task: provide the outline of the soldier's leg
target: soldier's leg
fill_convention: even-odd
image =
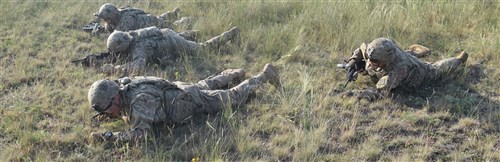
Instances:
[[[176,8],[171,11],[169,11],[160,15],[159,17],[161,18],[169,21],[172,22],[176,20],[178,20],[178,16],[180,12],[180,9],[178,8]]]
[[[197,86],[204,90],[213,90],[220,89],[224,87],[226,87],[232,82],[236,80],[241,80],[243,79],[245,75],[245,71],[242,69],[227,69],[213,76],[211,76],[207,78],[196,83]]]
[[[179,35],[185,39],[191,41],[195,41],[198,33],[200,31],[196,30],[185,30],[187,31],[179,32],[178,35]]]
[[[244,105],[249,95],[257,89],[261,85],[267,82],[279,87],[281,85],[279,81],[279,75],[275,68],[271,65],[267,64],[264,69],[261,73],[248,79],[244,81],[238,85],[228,90],[203,90],[204,95],[207,103],[206,103],[203,111],[210,113],[217,112],[223,108],[227,106],[237,106]]]
[[[179,19],[174,21],[173,24],[177,26],[181,26],[188,27],[192,26],[192,24],[193,18],[191,17],[183,17]]]
[[[428,48],[424,46],[416,44],[414,44],[410,46],[408,50],[405,51],[412,55],[418,58],[421,58],[430,54],[431,52],[432,51]]]
[[[202,44],[203,46],[214,49],[230,41],[232,41],[238,44],[239,44],[240,38],[240,33],[239,28],[235,27],[234,27],[227,31],[225,32],[220,35],[210,39],[203,43]]]
[[[432,64],[437,70],[439,75],[440,74],[446,74],[452,72],[458,68],[458,67],[464,63],[465,63],[468,58],[468,54],[464,51],[462,51],[458,56],[451,58],[444,59],[436,62]]]

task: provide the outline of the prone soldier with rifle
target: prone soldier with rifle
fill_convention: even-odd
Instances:
[[[418,58],[426,55],[430,53],[429,49],[420,45],[412,45],[409,50],[402,50],[393,40],[386,38],[378,38],[367,44],[363,43],[360,47],[355,50],[346,65],[340,64],[339,67],[347,67],[349,71],[346,85],[350,82],[356,80],[357,73],[370,76],[371,80],[376,83],[375,89],[361,90],[352,90],[342,93],[341,96],[356,96],[360,99],[367,99],[371,101],[379,98],[388,96],[393,89],[412,90],[435,83],[447,78],[455,76],[451,74],[458,72],[467,60],[468,54],[463,50],[458,56],[441,60],[433,63],[423,61]]]
[[[90,140],[94,143],[128,143],[132,146],[141,143],[147,139],[147,135],[153,133],[158,123],[174,124],[189,123],[193,115],[198,114],[205,114],[216,113],[221,111],[229,106],[240,106],[246,104],[249,96],[266,83],[269,83],[278,88],[281,87],[279,73],[274,66],[270,64],[266,64],[260,73],[247,79],[228,89],[224,88],[238,80],[245,79],[245,71],[242,69],[229,69],[222,72],[213,77],[192,84],[179,81],[171,82],[161,78],[149,76],[139,76],[131,78],[126,77],[116,80],[111,80],[105,79],[94,82],[88,92],[88,97],[89,103],[93,110],[97,111],[99,115],[93,116],[103,116],[112,118],[121,117],[130,123],[131,128],[117,132],[94,132],[90,134]]]
[[[93,14],[97,19],[97,20],[84,26],[83,29],[84,31],[89,32],[93,34],[99,34],[107,31],[111,33],[116,30],[125,32],[139,29],[144,28],[155,26],[162,29],[168,28],[174,30],[174,27],[188,26],[186,27],[190,29],[191,17],[183,17],[178,20],[180,9],[176,7],[174,10],[164,13],[159,16],[155,16],[144,11],[140,9],[130,7],[116,8],[112,3],[107,3],[100,7],[98,12]],[[182,37],[188,40],[195,41],[198,31],[199,30],[185,30],[187,31],[177,33]],[[99,24],[100,20],[104,21],[103,25]]]

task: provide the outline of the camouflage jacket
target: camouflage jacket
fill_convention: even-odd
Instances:
[[[120,92],[123,110],[127,117],[131,125],[130,131],[125,131],[114,133],[118,138],[117,140],[124,141],[140,140],[146,132],[151,132],[153,124],[163,122],[172,124],[175,123],[181,123],[183,122],[199,109],[200,105],[196,100],[191,97],[187,91],[179,88],[174,84],[161,78],[153,77],[136,77],[131,79],[127,77],[118,80],[122,84]]]
[[[129,32],[133,37],[133,39],[129,46],[128,52],[125,56],[129,62],[121,66],[122,70],[135,69],[140,69],[144,68],[148,65],[153,64],[166,65],[175,63],[178,58],[183,54],[188,55],[193,55],[199,47],[198,43],[184,39],[171,29],[161,29],[154,27],[150,27]]]
[[[172,23],[166,20],[153,15],[147,13],[142,10],[134,8],[121,8],[123,9],[119,9],[120,14],[120,18],[119,19],[118,24],[105,24],[105,28],[110,32],[113,32],[114,30],[123,31],[127,31],[139,29],[147,27],[155,26],[159,28],[168,28],[173,29]]]
[[[398,47],[395,53],[395,58],[393,62],[387,62],[385,68],[375,68],[367,61],[366,65],[366,69],[367,73],[372,79],[376,84],[376,88],[380,90],[391,90],[395,88],[409,89],[413,89],[429,83],[434,81],[439,78],[439,76],[435,67],[433,64],[427,63],[406,52],[402,50]],[[361,48],[357,48],[350,59],[354,59],[358,61],[363,60],[368,60],[365,55],[366,51],[362,51]]]

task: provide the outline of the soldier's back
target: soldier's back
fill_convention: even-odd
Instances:
[[[401,53],[397,58],[395,63],[396,65],[395,70],[405,68],[404,73],[394,73],[398,76],[395,77],[400,77],[404,78],[401,83],[399,87],[406,89],[411,89],[418,88],[421,86],[429,84],[435,81],[435,70],[430,64],[423,61],[407,53]]]
[[[126,31],[135,30],[139,29],[153,26],[157,26],[159,20],[158,20],[156,16],[147,13],[139,9],[131,8],[128,8],[120,10],[121,16],[119,25],[116,28],[121,31]]]

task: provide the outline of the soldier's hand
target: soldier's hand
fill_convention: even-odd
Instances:
[[[107,74],[111,73],[114,69],[114,66],[111,64],[105,64],[101,67],[101,71],[104,73],[108,73]]]
[[[365,99],[369,101],[374,101],[378,99],[382,98],[382,96],[380,93],[373,89],[369,89],[367,90],[351,90],[344,92],[340,93],[339,96],[344,97],[356,97],[356,99],[360,100]]]
[[[105,64],[101,67],[101,71],[106,74],[109,74],[114,73],[120,70],[121,70],[121,66],[117,65],[118,66],[114,66],[111,64]]]
[[[92,132],[89,137],[89,141],[94,144],[106,142],[111,141],[109,142],[113,142],[117,140],[117,136],[112,132],[108,131],[103,133],[101,132]]]
[[[350,70],[350,68],[355,68],[356,64],[355,66],[356,62],[356,60],[354,59],[350,59],[348,63],[347,64]]]
[[[339,94],[339,96],[343,98],[346,97],[351,97],[355,95],[355,92],[351,90],[347,91],[346,91]]]
[[[382,97],[382,95],[375,90],[364,90],[362,91],[361,91],[357,97],[358,101],[359,100],[365,99],[369,101],[374,101]]]
[[[96,28],[92,30],[91,33],[92,35],[96,35],[100,34],[100,29],[98,28]]]
[[[99,25],[98,27],[94,28],[91,32],[92,35],[98,35],[104,32],[105,28],[105,27]]]
[[[95,144],[104,142],[104,137],[103,139],[101,134],[103,133],[96,132],[92,132],[89,137],[89,139],[90,143]]]

